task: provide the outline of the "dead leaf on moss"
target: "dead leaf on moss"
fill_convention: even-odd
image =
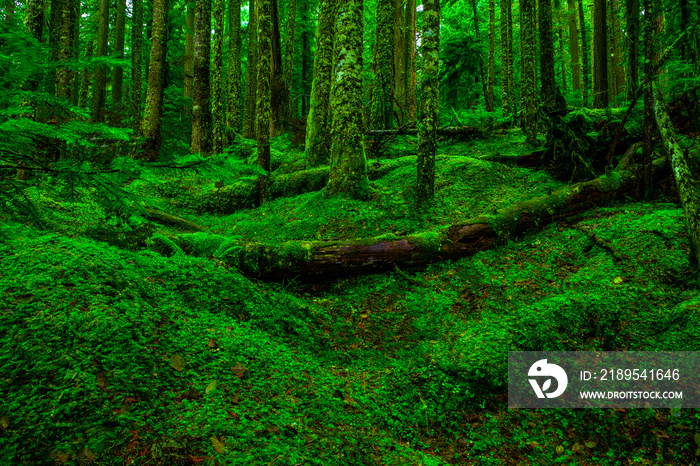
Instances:
[[[178,353],[173,353],[170,358],[170,363],[173,368],[177,371],[180,372],[184,369],[185,365],[185,361],[183,357],[183,356]]]

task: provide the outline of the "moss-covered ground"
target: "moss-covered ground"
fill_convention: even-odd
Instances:
[[[0,464],[207,465],[629,465],[696,464],[700,450],[700,417],[695,410],[642,409],[532,410],[507,408],[507,352],[530,350],[697,350],[700,339],[700,299],[681,207],[670,197],[644,203],[631,200],[585,212],[468,258],[417,269],[331,280],[266,283],[249,279],[217,259],[208,247],[162,250],[155,238],[175,238],[181,232],[134,217],[122,222],[89,202],[67,203],[30,191],[44,216],[48,231],[8,219],[0,223]],[[172,178],[154,188],[138,187],[155,204],[209,229],[202,237],[214,243],[260,241],[275,243],[293,239],[345,239],[425,231],[549,192],[562,185],[541,172],[483,160],[496,154],[515,157],[529,151],[518,132],[503,131],[482,141],[441,145],[437,162],[436,201],[420,214],[412,205],[415,172],[414,140],[398,139],[389,149],[390,157],[369,160],[369,170],[382,174],[373,180],[374,196],[367,202],[309,192],[224,216],[187,209],[194,190],[216,189],[213,179]],[[285,170],[303,157],[281,137],[273,142],[273,165]]]

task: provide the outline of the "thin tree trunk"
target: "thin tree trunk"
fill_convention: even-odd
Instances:
[[[73,4],[71,22],[73,26],[73,30],[71,35],[73,43],[72,44],[73,56],[74,60],[78,61],[80,56],[79,52],[80,38],[80,20],[81,16],[80,11],[80,1],[74,1]],[[80,73],[77,69],[72,71],[71,83],[71,104],[77,106],[79,101],[80,79],[80,74],[86,72],[84,67]]]
[[[257,85],[256,81],[257,73],[257,55],[258,51],[257,44],[257,2],[261,0],[249,0],[248,44],[248,49],[246,75],[246,88],[243,129],[242,137],[247,138],[255,138],[256,112],[256,99]]]
[[[572,83],[573,90],[577,91],[581,89],[581,76],[580,61],[578,38],[578,33],[576,17],[577,16],[575,0],[568,0],[568,13],[569,35],[569,46],[571,57]]]
[[[207,154],[211,151],[211,113],[210,100],[211,96],[210,77],[211,42],[211,0],[196,0],[195,23],[194,83],[194,93],[192,127],[191,144],[191,152]]]
[[[405,67],[405,76],[406,82],[405,86],[406,92],[406,103],[409,121],[415,121],[416,115],[416,74],[415,70],[416,46],[416,0],[406,0],[406,9],[405,13],[406,17],[404,35],[405,51],[406,57],[404,61]]]
[[[143,97],[143,0],[132,0],[133,15],[132,22],[132,79],[133,83],[132,90],[132,110],[134,130],[136,134],[140,134],[142,119],[141,114]]]
[[[329,181],[324,194],[329,196],[343,193],[358,199],[365,199],[371,194],[367,173],[363,132],[363,106],[362,102],[363,82],[363,66],[362,62],[363,48],[362,26],[363,22],[363,0],[347,0],[338,11],[336,23],[337,43],[334,48],[334,67],[331,82],[331,96],[330,107],[333,111],[331,138],[331,157]]]
[[[161,123],[163,108],[163,102],[167,51],[168,15],[168,0],[154,0],[153,14],[152,38],[148,74],[148,86],[145,109],[145,115],[143,120],[141,132],[144,138],[143,142],[138,153],[134,154],[135,158],[151,161],[155,161],[158,159],[161,141]]]
[[[545,109],[553,110],[556,106],[555,92],[556,90],[556,82],[554,66],[554,52],[552,7],[551,0],[538,0],[538,12],[540,59],[541,99],[541,103]]]
[[[477,77],[477,83],[480,78],[482,85],[482,94],[486,100],[487,91],[486,76],[486,68],[483,56],[479,55],[478,59],[479,61],[479,74]],[[473,13],[473,18],[475,38],[476,42],[479,43],[481,42],[480,36],[480,30],[479,25],[477,4],[477,0],[471,0],[471,2]],[[534,6],[533,9],[534,12]]]
[[[512,44],[509,40],[509,24],[508,19],[511,13],[511,0],[501,0],[500,7],[501,35],[501,53],[502,98],[502,107],[504,116],[508,116],[514,113],[513,105],[515,98],[512,92],[513,73],[512,64]]]
[[[241,72],[241,0],[229,0],[229,46],[228,69],[228,101],[226,124],[234,133],[240,133],[241,129],[241,81],[242,77]]]
[[[644,22],[644,42],[645,62],[644,66],[645,78],[643,85],[644,98],[643,161],[645,168],[649,166],[652,157],[653,149],[653,130],[654,114],[653,87],[653,79],[646,79],[652,77],[654,64],[653,60],[654,54],[652,24],[652,20],[654,11],[651,0],[644,0],[645,19]],[[647,198],[650,193],[650,178],[646,168],[643,173],[640,197]]]
[[[281,41],[279,25],[278,4],[277,0],[271,0],[271,25],[272,29],[271,44],[271,80],[270,84],[271,92],[271,136],[276,136],[285,130],[286,126],[284,119],[286,104],[286,96],[285,91],[286,87],[284,81]]]
[[[114,126],[119,126],[121,121],[123,90],[123,70],[121,66],[114,67],[112,87],[112,104],[110,124]],[[125,18],[126,0],[117,0],[116,6],[117,10],[116,14],[115,37],[114,54],[117,58],[124,59],[125,30]]]
[[[395,0],[395,11],[394,32],[395,36],[394,47],[394,97],[398,110],[399,119],[398,124],[403,125],[408,118],[408,105],[406,83],[406,54],[405,52],[406,46],[405,42],[406,38],[404,31],[407,26],[405,23],[406,17],[404,10],[405,8],[404,0]]]
[[[87,68],[82,71],[80,85],[78,106],[85,109],[88,104],[89,98],[90,82],[93,74]],[[85,57],[87,61],[92,58],[95,45],[94,41],[89,41],[86,46],[85,53]]]
[[[225,84],[223,70],[223,53],[225,9],[224,0],[213,0],[213,22],[212,26],[213,30],[211,75],[212,89],[211,101],[212,115],[212,149],[215,154],[223,153],[225,142],[224,137],[224,111],[226,104]]]
[[[535,0],[521,0],[520,4],[521,10],[521,64],[522,68],[521,77],[522,81],[521,84],[522,106],[525,112],[523,123],[527,143],[534,146],[537,142],[537,102],[536,49],[535,26]]]
[[[632,100],[638,84],[639,44],[639,37],[640,33],[639,28],[639,0],[626,0],[626,13],[627,47],[626,100]]]
[[[258,0],[256,5],[257,11],[257,77],[256,120],[257,158],[258,165],[266,171],[268,176],[261,175],[258,179],[259,191],[259,206],[269,201],[268,177],[271,170],[270,163],[271,108],[271,98],[272,36],[273,23],[272,18],[272,0]]]
[[[619,94],[624,91],[625,83],[625,71],[623,63],[623,53],[621,41],[622,31],[619,15],[619,0],[610,0],[612,25],[612,34],[610,38],[612,54],[611,57],[611,65],[614,71],[615,87],[615,93],[611,97],[615,97]]]
[[[488,71],[488,75],[486,91],[486,109],[489,113],[494,111],[494,92],[495,70],[495,0],[489,0],[489,50]]]
[[[293,103],[293,82],[294,60],[295,40],[296,28],[297,0],[290,0],[288,5],[287,20],[287,38],[285,54],[284,74],[285,94],[285,99],[284,120],[287,127],[291,122],[296,113]]]
[[[593,104],[594,108],[607,108],[609,104],[608,75],[607,23],[607,19],[606,0],[595,0],[594,5],[593,39],[594,47],[594,81],[593,86],[594,100]]]
[[[370,120],[369,126],[374,129],[384,130],[393,128],[393,96],[392,55],[394,48],[395,35],[391,27],[394,21],[394,0],[377,0],[376,18],[377,19],[375,53],[373,67],[375,77],[373,85]]]
[[[74,57],[73,50],[73,43],[74,45],[73,35],[75,28],[73,21],[74,16],[73,11],[75,0],[63,0],[61,3],[60,16],[59,47],[58,60],[64,62],[68,62]],[[57,69],[56,78],[56,95],[70,101],[72,85],[72,78],[74,78],[74,74],[68,67]]]
[[[439,0],[423,0],[423,28],[421,49],[421,54],[423,58],[421,74],[421,110],[419,132],[419,144],[417,156],[417,181],[416,198],[420,204],[434,198],[435,170],[435,159],[437,143],[436,132],[439,114],[439,42],[440,28],[440,9]]]
[[[95,70],[95,83],[93,92],[92,111],[91,118],[93,122],[104,122],[104,110],[106,99],[107,69],[106,65],[98,65]],[[108,30],[109,10],[109,0],[100,0],[99,4],[98,21],[98,29],[96,49],[96,57],[105,57],[107,54]]]
[[[308,23],[308,8],[304,8],[302,14],[303,20],[302,22],[305,26],[301,36],[302,62],[302,80],[301,119],[307,118],[309,105],[306,103],[310,101],[311,76],[310,78],[311,48],[311,35],[306,26]]]
[[[561,58],[561,74],[562,90],[564,93],[568,92],[567,73],[566,74],[567,69],[566,65],[564,45],[564,29],[560,27],[558,31],[559,43],[559,54]]]
[[[581,52],[583,69],[582,70],[582,99],[583,107],[588,107],[588,96],[590,87],[589,82],[590,71],[589,62],[589,54],[587,36],[585,29],[585,20],[583,6],[583,0],[578,0],[578,8],[579,30],[581,41]]]
[[[335,12],[335,0],[321,0],[318,27],[316,34],[316,47],[309,113],[308,112],[305,146],[305,162],[307,167],[313,167],[328,162],[330,151],[330,114],[329,110],[331,86],[331,75],[333,67],[333,55]]]
[[[191,0],[187,5],[186,20],[185,48],[184,65],[184,72],[183,95],[186,98],[193,99],[194,95],[194,47],[195,25],[195,0]],[[185,111],[188,116],[192,114],[191,103]]]

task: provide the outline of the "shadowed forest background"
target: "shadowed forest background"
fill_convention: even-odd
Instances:
[[[699,349],[700,159],[700,6],[697,0],[367,0],[115,0],[0,0],[0,421],[0,464],[189,465],[692,465],[700,458],[700,418],[694,409],[508,409],[508,351],[695,351]]]

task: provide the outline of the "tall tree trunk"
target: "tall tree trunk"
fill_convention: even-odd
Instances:
[[[567,74],[567,70],[565,57],[564,42],[564,29],[560,27],[558,31],[559,55],[561,58],[561,72],[562,92],[568,92]]]
[[[210,70],[211,48],[211,0],[196,0],[195,23],[194,84],[194,93],[191,144],[191,152],[207,154],[211,151],[211,113]]]
[[[272,14],[273,2],[269,0],[258,0],[256,5],[257,11],[257,45],[258,49],[257,58],[257,78],[256,121],[257,155],[257,164],[266,171],[268,176],[258,176],[259,194],[259,205],[263,204],[269,200],[268,177],[271,170],[270,161],[271,109],[271,93],[273,25]]]
[[[284,72],[285,94],[285,98],[284,121],[288,126],[296,114],[296,106],[293,102],[293,95],[294,57],[296,28],[297,0],[290,0],[288,5],[287,18],[287,38],[285,54]]]
[[[419,145],[417,155],[417,181],[416,198],[420,204],[434,198],[435,170],[435,158],[437,142],[436,133],[439,116],[439,45],[440,23],[440,9],[439,0],[423,0],[423,28],[421,49],[421,54],[423,58],[421,74],[421,110],[419,130]]]
[[[632,100],[639,80],[638,72],[639,60],[639,34],[640,36],[639,23],[640,19],[639,0],[626,0],[626,9],[627,51],[626,96],[626,100]]]
[[[151,48],[148,73],[148,85],[145,109],[141,132],[144,138],[139,153],[134,154],[135,157],[148,161],[154,161],[158,159],[161,141],[161,123],[163,108],[163,102],[167,53],[168,14],[169,10],[168,0],[154,0]]]
[[[482,55],[479,55],[478,59],[479,61],[479,74],[476,78],[476,82],[481,81],[482,85],[482,94],[484,97],[485,102],[486,100],[487,91],[486,78],[486,68],[484,59]],[[473,13],[473,18],[475,38],[476,42],[479,44],[481,43],[481,39],[478,14],[477,4],[477,0],[471,0],[471,4]]]
[[[286,129],[286,125],[284,118],[286,105],[285,96],[286,98],[283,68],[281,38],[279,26],[278,4],[277,0],[271,0],[271,25],[272,29],[271,44],[271,81],[270,85],[271,89],[271,136],[276,136]]]
[[[654,110],[653,105],[653,80],[649,79],[644,89],[644,111],[643,134],[643,163],[645,167],[649,166],[652,157],[653,151]],[[645,13],[644,18],[644,51],[645,55],[644,68],[646,78],[651,75],[654,64],[653,59],[654,55],[652,18],[654,13],[651,0],[644,0],[643,4]],[[642,180],[641,197],[646,198],[650,191],[650,178],[648,174],[648,170],[644,169]]]
[[[509,40],[509,24],[508,19],[511,13],[511,0],[501,0],[500,6],[501,36],[501,54],[502,98],[502,107],[504,116],[508,116],[514,113],[514,105],[515,97],[512,91],[513,74],[512,55],[512,44]]]
[[[362,97],[363,87],[363,0],[346,0],[338,10],[336,23],[336,44],[334,48],[334,67],[331,82],[331,97],[330,106],[333,110],[331,137],[331,160],[328,184],[325,191],[327,196],[343,193],[357,199],[366,199],[371,192],[367,175],[363,133]]]
[[[212,149],[215,154],[223,153],[225,142],[224,137],[224,111],[226,104],[225,84],[223,72],[223,53],[225,9],[224,0],[213,0],[213,16],[212,67],[211,71],[212,93],[211,99],[212,117]]]
[[[78,61],[80,56],[80,20],[81,16],[80,11],[80,1],[74,1],[73,3],[71,22],[74,28],[71,35],[73,41],[72,46],[74,60]],[[77,106],[79,101],[80,79],[80,74],[86,72],[86,69],[83,67],[82,71],[74,70],[72,72],[71,83],[71,104]]]
[[[623,63],[623,52],[621,43],[622,29],[619,16],[619,0],[610,0],[611,18],[611,29],[612,33],[609,38],[611,52],[610,61],[610,65],[614,73],[614,94],[611,94],[611,99],[615,97],[619,94],[624,91],[625,83],[625,71]]]
[[[242,101],[241,89],[241,0],[229,0],[229,46],[228,69],[228,92],[226,125],[235,133],[240,133],[241,129],[241,99]]]
[[[121,66],[116,66],[113,71],[112,94],[112,104],[110,124],[114,126],[119,126],[121,121],[123,90],[123,70]],[[114,55],[118,58],[124,59],[125,32],[125,18],[126,0],[117,0],[116,9],[117,7],[116,17]]]
[[[415,121],[416,115],[416,72],[415,67],[416,59],[416,27],[417,23],[416,10],[416,0],[406,0],[405,22],[404,39],[406,57],[404,61],[406,70],[405,71],[406,105],[408,113],[408,117],[411,121]]]
[[[579,30],[581,41],[581,52],[583,69],[582,70],[582,99],[583,107],[588,107],[588,96],[590,87],[589,72],[590,74],[589,60],[589,56],[587,36],[585,28],[585,19],[583,7],[583,0],[578,0],[578,8]]]
[[[256,81],[257,75],[257,55],[258,51],[257,44],[257,2],[261,0],[249,0],[248,44],[248,49],[246,75],[246,88],[243,129],[242,137],[247,138],[255,138],[256,112],[256,97],[257,85]]]
[[[609,104],[608,79],[608,60],[607,37],[607,19],[606,0],[595,0],[593,15],[594,16],[593,29],[594,61],[593,65],[594,71],[593,88],[594,98],[593,104],[594,108],[607,108]]]
[[[187,5],[186,20],[185,48],[184,65],[184,72],[183,95],[185,98],[194,99],[194,47],[195,25],[195,0],[190,0]],[[188,106],[185,110],[186,114],[191,115],[191,104],[185,104]]]
[[[142,106],[143,82],[143,0],[132,0],[133,15],[132,22],[132,105],[133,124],[135,133],[140,133],[142,120],[141,116]]]
[[[373,69],[375,76],[372,96],[370,122],[370,129],[393,129],[393,104],[392,89],[393,85],[392,66],[392,58],[395,36],[392,27],[394,20],[394,0],[377,0],[376,18],[377,22],[375,51]]]
[[[538,10],[540,61],[541,99],[542,104],[546,111],[552,111],[556,106],[556,82],[554,66],[553,20],[552,19],[552,0],[538,0]]]
[[[63,0],[60,5],[60,16],[59,47],[58,57],[59,61],[67,62],[74,58],[73,49],[74,44],[73,35],[75,28],[73,21],[75,16],[73,12],[75,0]],[[74,74],[68,67],[57,69],[56,78],[56,95],[70,101],[70,96]]]
[[[579,51],[577,21],[576,22],[577,14],[575,0],[568,0],[568,13],[569,35],[569,46],[571,57],[572,85],[573,90],[577,91],[581,89],[581,79],[580,58]]]
[[[526,137],[527,144],[536,145],[537,141],[537,88],[536,65],[535,10],[535,0],[521,0],[520,5],[521,13],[521,65],[522,69],[521,76],[521,84],[522,106],[524,110],[523,127]]]
[[[395,9],[394,32],[395,36],[394,45],[394,96],[395,102],[398,107],[399,120],[398,124],[401,125],[405,123],[408,117],[408,105],[406,83],[406,52],[405,54],[406,46],[405,42],[406,38],[405,29],[407,27],[405,23],[406,18],[405,11],[405,0],[395,0]]]
[[[309,22],[308,15],[308,8],[304,8],[302,11],[302,15],[304,28],[301,36],[302,62],[302,74],[301,81],[302,85],[301,114],[301,118],[306,118],[308,115],[308,109],[307,102],[311,99],[309,98],[312,78],[310,77],[311,49],[311,33],[306,26]]]
[[[82,71],[80,85],[78,106],[85,109],[88,104],[89,99],[90,83],[93,73],[87,68]],[[85,51],[85,56],[86,60],[92,59],[95,44],[92,40],[87,43]]]
[[[107,69],[106,65],[98,65],[95,70],[95,83],[93,93],[92,109],[91,118],[93,122],[104,122],[104,110],[106,99]],[[98,25],[98,29],[96,51],[96,57],[106,57],[107,53],[108,31],[109,9],[110,0],[99,0]]]
[[[334,37],[336,5],[334,0],[321,0],[320,11],[316,36],[316,48],[313,72],[313,79],[307,125],[305,145],[305,162],[307,167],[313,167],[328,162],[330,151],[330,111],[331,76],[333,69]]]
[[[486,109],[489,113],[494,111],[494,92],[495,70],[495,0],[489,0],[489,50],[488,73],[486,93]]]

